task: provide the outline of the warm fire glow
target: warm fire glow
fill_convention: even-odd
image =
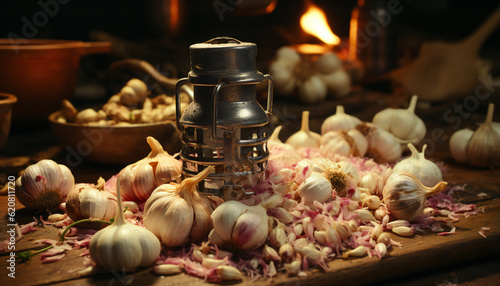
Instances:
[[[300,24],[303,30],[308,33],[318,38],[327,44],[332,45],[336,45],[340,44],[340,38],[333,33],[329,26],[325,15],[323,11],[317,7],[313,5],[309,5],[307,12],[302,16],[300,20]]]

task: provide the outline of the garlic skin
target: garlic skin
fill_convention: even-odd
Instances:
[[[207,197],[197,192],[196,189],[197,184],[207,177],[209,174],[214,172],[214,166],[209,166],[197,175],[183,180],[180,184],[164,184],[155,189],[151,196],[146,202],[144,209],[144,226],[161,239],[162,243],[169,247],[181,246],[191,242],[197,242],[206,237],[211,229],[211,223],[210,216],[213,210],[213,202]]]
[[[433,187],[426,187],[411,173],[404,171],[398,171],[392,173],[388,179],[383,190],[383,200],[389,213],[394,219],[401,220],[406,220],[411,222],[419,219],[423,214],[425,198],[436,194],[446,189],[447,183],[443,181],[440,182]]]
[[[97,186],[86,184],[76,184],[67,196],[66,203],[66,211],[68,215],[74,222],[82,219],[90,219],[109,220],[115,216],[116,205],[117,199],[115,195],[104,190],[105,180],[101,177],[98,181]]]
[[[113,223],[94,234],[90,241],[89,248],[90,256],[97,265],[109,271],[129,271],[137,268],[151,265],[156,261],[160,254],[161,250],[161,245],[159,239],[151,232],[144,227],[131,224],[124,218],[122,204],[120,184],[118,180],[117,185],[117,214]]]
[[[410,103],[408,109],[399,109],[387,108],[377,113],[373,118],[372,123],[393,134],[403,144],[411,143],[418,144],[425,137],[426,131],[426,127],[424,123],[415,113],[415,109],[418,98],[418,95],[413,95]]]
[[[368,147],[368,143],[365,137],[356,129],[352,129],[347,132],[342,130],[338,131],[330,131],[324,134],[321,138],[321,150],[323,154],[327,155],[338,155],[342,156],[347,157],[351,156],[362,157],[366,154]]]
[[[313,174],[306,179],[302,184],[300,184],[297,190],[298,194],[306,204],[313,204],[315,200],[323,204],[332,198],[333,192],[332,186],[329,180],[323,176],[317,174]]]
[[[402,151],[400,143],[394,135],[387,131],[381,128],[366,122],[356,126],[356,128],[364,135],[367,140],[368,144],[367,156],[373,158],[376,162],[381,163],[390,163],[395,162],[402,157]]]
[[[310,131],[309,126],[309,111],[303,111],[302,118],[301,129],[297,132],[292,135],[287,139],[285,143],[291,145],[297,150],[301,148],[320,148],[321,135],[317,133]]]
[[[437,165],[433,162],[425,158],[425,150],[427,146],[425,143],[420,154],[413,145],[409,142],[408,147],[412,153],[411,157],[400,161],[393,167],[393,171],[407,171],[415,175],[418,180],[425,186],[429,187],[434,186],[439,183],[442,179],[442,175],[441,171]]]
[[[321,127],[321,134],[324,135],[328,132],[333,131],[349,131],[357,126],[357,125],[362,123],[361,120],[354,116],[346,114],[342,105],[337,105],[336,112],[335,114],[328,117],[323,123]]]
[[[471,136],[471,131],[467,129],[463,129],[456,132],[450,139],[450,151],[455,160],[460,163],[465,162],[474,167],[495,167],[500,166],[500,135],[494,128],[492,124],[494,109],[494,104],[490,103],[488,107],[488,113],[485,121]]]
[[[50,160],[46,159],[27,167],[21,176],[16,180],[15,191],[17,199],[26,207],[38,210],[53,210],[58,208],[72,189],[75,183],[74,177],[68,167]]]
[[[250,250],[258,248],[264,244],[268,237],[270,226],[270,220],[266,213],[266,209],[262,205],[248,206],[236,201],[225,201],[214,210],[211,216],[213,225],[213,228],[209,235],[210,242],[224,248],[234,250]]]
[[[166,152],[158,141],[149,135],[146,139],[152,150],[148,156],[134,163],[129,165],[119,172],[118,179],[122,189],[122,196],[125,201],[144,202],[147,200],[155,188],[163,184],[174,182],[178,179],[181,173],[182,163],[177,160]]]

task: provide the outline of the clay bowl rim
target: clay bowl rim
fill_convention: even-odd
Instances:
[[[31,39],[18,43],[12,43],[10,39],[0,38],[0,50],[4,51],[33,50],[43,50],[60,49],[64,49],[80,48],[84,45],[84,41],[69,40],[35,39]]]
[[[8,93],[4,93],[0,92],[0,105],[10,105],[16,103],[18,99],[17,98],[15,95]]]
[[[80,123],[62,122],[57,121],[57,117],[61,114],[60,110],[53,112],[49,115],[48,119],[49,119],[50,123],[59,125],[63,126],[67,126],[85,128],[108,129],[134,129],[142,127],[150,127],[161,126],[171,124],[176,127],[175,121],[171,120],[167,120],[159,122],[147,123],[132,123],[129,125],[107,125],[101,126],[85,125]]]

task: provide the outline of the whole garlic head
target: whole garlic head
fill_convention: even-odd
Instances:
[[[399,109],[387,108],[377,113],[374,117],[372,123],[392,133],[400,142],[405,148],[408,143],[418,144],[426,135],[426,127],[424,123],[415,113],[415,109],[418,97],[417,95],[413,95],[408,109]]]
[[[351,156],[362,157],[366,154],[368,147],[368,143],[366,139],[357,129],[352,129],[347,132],[342,130],[338,131],[330,131],[324,134],[321,138],[321,149],[323,154],[328,155],[338,155],[342,156],[347,157]]]
[[[301,148],[319,148],[320,146],[321,135],[312,131],[310,131],[309,126],[309,111],[303,111],[302,118],[301,129],[297,132],[292,135],[287,139],[285,143],[291,145],[297,150]]]
[[[177,160],[166,152],[158,141],[149,135],[146,139],[152,150],[148,156],[135,163],[129,165],[120,171],[118,178],[123,192],[123,199],[127,201],[143,202],[147,200],[155,188],[163,184],[174,182],[179,178],[181,171],[181,162]]]
[[[45,159],[27,167],[21,176],[16,180],[16,197],[24,206],[38,210],[52,210],[57,209],[72,189],[75,182],[74,178],[70,170],[64,165],[58,164],[52,160]]]
[[[493,128],[492,124],[494,109],[494,104],[490,103],[488,107],[488,111],[486,121],[474,132],[468,129],[463,129],[454,133],[450,139],[450,150],[453,157],[458,163],[467,163],[475,167],[493,167],[500,166],[500,134]]]
[[[357,126],[357,125],[363,123],[356,117],[345,113],[343,105],[337,105],[336,112],[335,114],[328,117],[323,123],[321,129],[321,134],[324,135],[328,132],[333,131],[349,131]]]
[[[402,151],[401,146],[397,138],[391,133],[379,127],[369,123],[364,122],[355,127],[366,137],[368,144],[368,149],[366,155],[372,158],[377,162],[382,163],[388,163],[395,162],[402,157]]]
[[[413,144],[409,143],[408,146],[409,149],[412,153],[411,157],[400,161],[393,167],[393,171],[407,171],[415,175],[420,182],[425,186],[430,187],[435,185],[442,181],[442,173],[438,166],[433,162],[426,159],[424,154],[427,146],[426,143],[423,147],[421,153],[419,153]]]
[[[390,215],[395,219],[406,220],[412,222],[422,217],[424,208],[425,198],[436,194],[446,189],[447,183],[442,181],[432,187],[426,187],[411,173],[404,171],[398,171],[391,174],[386,183],[383,190],[383,200]]]
[[[306,204],[313,204],[315,200],[320,203],[324,203],[331,199],[332,199],[333,191],[332,186],[330,182],[327,178],[316,173],[308,177],[303,183],[298,186],[297,192],[299,196]]]
[[[157,259],[161,251],[161,245],[159,240],[152,232],[141,226],[130,224],[124,217],[122,205],[121,192],[120,184],[118,180],[117,185],[117,214],[113,223],[98,232],[92,237],[89,247],[90,256],[97,265],[109,271],[126,271],[133,270],[137,268],[152,265]]]
[[[82,219],[89,219],[109,220],[115,216],[115,212],[117,199],[115,195],[104,190],[105,181],[103,178],[99,178],[97,185],[89,184],[76,184],[67,196],[66,203],[66,211],[68,215],[74,222]]]
[[[189,242],[197,242],[206,237],[211,229],[211,223],[210,216],[213,210],[213,202],[207,197],[197,192],[196,187],[198,183],[205,179],[208,175],[214,171],[214,167],[210,166],[195,176],[185,179],[179,184],[174,183],[161,185],[155,189],[151,196],[146,202],[144,210],[144,226],[159,237],[166,246],[171,247],[182,246]]]

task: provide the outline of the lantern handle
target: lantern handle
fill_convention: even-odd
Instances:
[[[274,81],[273,77],[269,74],[264,75],[265,78],[268,82],[268,88],[267,103],[266,112],[268,115],[272,113],[273,105],[273,95],[274,85]]]
[[[181,110],[181,99],[180,101],[181,96],[180,91],[183,85],[187,83],[188,83],[188,78],[183,78],[178,80],[175,86],[176,114],[176,125],[179,132],[183,131],[182,130],[182,125],[180,124]]]

